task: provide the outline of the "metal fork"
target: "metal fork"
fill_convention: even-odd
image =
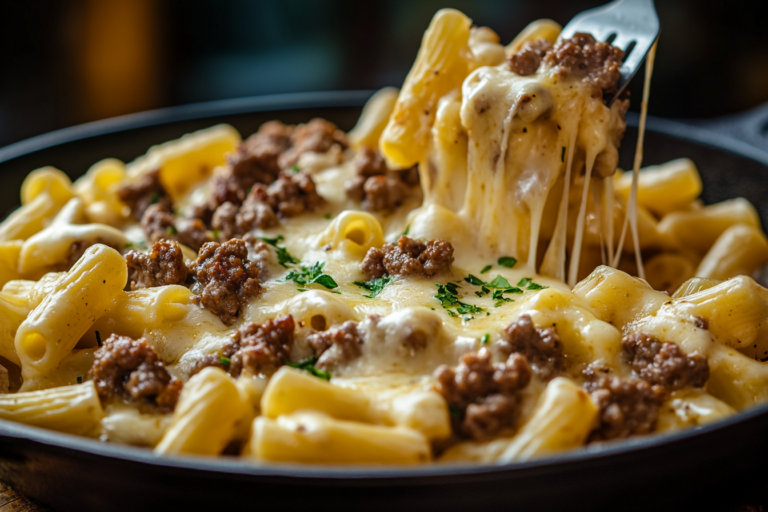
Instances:
[[[592,34],[596,40],[607,42],[625,51],[623,63],[620,69],[621,77],[617,85],[617,91],[608,102],[609,106],[623,91],[636,73],[646,55],[659,36],[660,28],[659,20],[652,0],[617,0],[604,6],[584,11],[573,18],[563,29],[559,38],[571,38],[575,34],[580,32]]]

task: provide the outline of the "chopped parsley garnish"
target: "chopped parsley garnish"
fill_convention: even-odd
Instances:
[[[484,267],[483,268],[480,272],[482,274],[486,273],[492,269],[492,265],[489,264]]]
[[[83,378],[82,376],[78,376],[77,379],[76,378],[78,384],[81,384],[83,382]]]
[[[300,172],[300,167],[299,169],[298,165],[293,165],[290,169],[292,173],[296,173]]]
[[[489,333],[485,333],[481,338],[480,343],[481,341],[481,345],[487,345],[490,339],[490,335]]]
[[[297,264],[301,262],[293,256],[287,251],[285,247],[280,246],[277,244],[285,239],[282,235],[278,235],[278,236],[274,238],[262,237],[258,237],[264,242],[275,247],[278,260],[279,264],[287,268],[287,264]]]
[[[324,217],[326,220],[330,220],[332,217],[333,216],[329,213],[328,213],[324,215]]]
[[[226,366],[230,366],[231,362],[231,359],[226,357],[220,356],[222,357],[219,357],[220,362]]]
[[[486,283],[475,276],[471,274],[470,274],[463,280],[473,285],[478,286],[482,286],[486,284]]]
[[[446,310],[450,316],[455,317],[459,315],[478,314],[484,311],[484,308],[459,301],[458,284],[449,282],[445,284],[435,283],[438,291],[436,298]],[[464,320],[469,320],[473,318],[471,317],[464,317]],[[455,312],[449,308],[456,308]]]
[[[522,288],[524,287],[528,290],[540,290],[548,288],[547,286],[544,286],[537,283],[533,282],[531,278],[523,278],[518,282],[517,286]]]
[[[465,413],[462,409],[451,406],[449,408],[450,416],[451,418],[456,419],[460,419],[464,417]]]
[[[410,229],[410,225],[407,225],[405,229],[402,234],[402,236],[407,236],[409,233]]]
[[[215,238],[220,238],[220,231],[218,230],[213,230],[212,233]]]
[[[370,292],[370,294],[363,296],[370,298],[374,298],[378,296],[392,279],[392,276],[385,276],[383,277],[364,282],[354,281],[353,284]]]
[[[174,226],[168,226],[167,230],[169,234],[174,235],[172,234],[177,234],[178,232],[177,228]]]
[[[513,268],[516,264],[519,261],[515,258],[510,256],[505,256],[498,258],[497,263],[501,266],[508,268]]]
[[[332,377],[330,373],[319,369],[314,366],[318,359],[317,355],[303,361],[297,363],[293,363],[286,361],[284,361],[286,365],[295,368],[303,370],[307,372],[316,377],[326,380],[330,381],[331,377]]]
[[[310,267],[301,266],[299,271],[295,270],[291,270],[284,279],[284,281],[293,281],[298,285],[303,287],[312,284],[318,284],[326,288],[331,289],[337,288],[339,286],[330,275],[323,273],[325,262],[317,262]]]
[[[95,332],[95,336],[97,341],[98,346],[100,347],[102,346],[102,342],[101,338],[100,333],[97,329]]]
[[[158,203],[160,199],[159,195],[155,193],[154,195],[153,193],[150,199],[150,204],[156,204]]]
[[[561,155],[561,162],[564,162],[565,160],[566,147],[563,146],[562,148]]]
[[[486,284],[489,288],[500,289],[508,289],[512,287],[508,280],[501,276],[502,275],[497,275],[492,281]]]

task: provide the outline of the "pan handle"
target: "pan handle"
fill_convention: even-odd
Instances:
[[[701,121],[688,121],[688,124],[695,125],[749,144],[762,151],[768,151],[768,103],[764,103],[745,112]]]

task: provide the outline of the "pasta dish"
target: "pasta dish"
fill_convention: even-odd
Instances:
[[[477,27],[461,12],[444,8],[434,16],[405,84],[376,92],[349,134],[322,118],[294,126],[271,120],[245,139],[230,125],[216,125],[152,147],[136,161],[101,160],[74,182],[52,166],[32,171],[21,186],[21,206],[0,225],[0,419],[153,450],[160,455],[238,456],[252,461],[327,464],[510,463],[599,443],[705,425],[768,400],[768,290],[753,279],[768,260],[768,244],[755,208],[742,197],[704,206],[697,166],[687,158],[641,169],[644,124],[654,52],[649,53],[634,169],[618,170],[618,151],[626,127],[627,93],[616,94],[623,51],[582,32],[566,40],[553,20],[535,21],[505,47],[491,28]]]

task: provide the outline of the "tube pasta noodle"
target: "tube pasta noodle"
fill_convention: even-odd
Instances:
[[[238,422],[243,421],[247,414],[247,407],[242,398],[234,381],[220,369],[206,368],[188,381],[175,411],[173,421],[155,450],[159,454],[219,455],[234,436]]]
[[[226,154],[234,150],[241,138],[238,132],[230,125],[221,124],[186,135],[176,140],[152,147],[145,155],[129,166],[129,176],[135,177],[154,169],[160,169],[160,179],[164,187],[173,198],[179,198],[188,191],[191,185],[209,177],[216,167],[224,164]]]
[[[59,209],[73,197],[71,182],[64,173],[52,167],[45,167],[30,173],[22,184],[22,206],[6,218],[0,225],[0,241],[23,240],[42,230],[49,221],[55,216]]]
[[[52,389],[12,394],[0,395],[0,418],[39,427],[70,433],[82,435],[90,435],[95,432],[103,415],[103,411],[93,381],[81,385],[65,386]]]
[[[258,459],[270,461],[341,464],[412,464],[430,461],[430,448],[425,438],[416,431],[402,427],[385,427],[332,419],[320,413],[312,412],[298,412],[292,415],[282,416],[275,420],[262,416],[254,420],[251,438],[251,455]]]
[[[10,376],[22,375],[21,391],[0,396],[0,418],[125,444],[149,447],[162,456],[238,454],[250,463],[375,464],[512,464],[603,441],[706,425],[768,401],[768,290],[762,286],[768,249],[757,208],[741,197],[705,206],[697,162],[684,158],[641,168],[643,146],[636,146],[634,173],[617,170],[628,102],[623,95],[609,103],[622,53],[585,35],[560,41],[561,26],[551,20],[536,20],[509,42],[452,8],[436,12],[404,85],[373,94],[350,134],[321,118],[293,126],[271,121],[245,140],[229,125],[213,126],[152,147],[135,161],[99,160],[76,182],[52,166],[32,171],[21,187],[21,207],[0,224],[0,356]],[[653,54],[648,54],[646,76],[652,73]]]
[[[127,275],[124,259],[118,252],[103,245],[95,245],[87,250],[83,256],[68,273],[57,281],[55,286],[47,296],[27,317],[16,332],[15,345],[21,364],[24,381],[22,389],[31,390],[38,388],[40,379],[55,368],[68,355],[79,339],[96,320],[110,310],[120,297]]]
[[[696,271],[696,275],[703,278],[718,279],[725,279],[741,275],[751,276],[756,270],[768,261],[768,241],[763,233],[755,227],[741,224],[737,224],[723,232],[707,253]]]

